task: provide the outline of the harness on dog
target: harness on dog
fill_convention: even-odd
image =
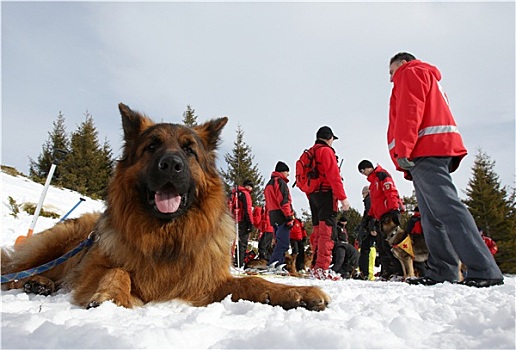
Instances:
[[[85,240],[80,243],[77,247],[65,254],[60,257],[40,266],[23,271],[12,273],[11,274],[1,275],[1,283],[5,283],[18,280],[36,275],[47,271],[59,265],[77,254],[82,250],[90,246],[95,242],[98,241],[99,237],[95,235],[94,231],[92,231]]]

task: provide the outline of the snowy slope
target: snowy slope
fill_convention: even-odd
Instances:
[[[85,310],[70,304],[70,294],[60,292],[50,297],[27,295],[17,290],[2,292],[1,348],[50,348],[54,349],[93,348],[339,348],[442,348],[515,349],[515,298],[516,276],[506,276],[505,285],[486,289],[476,289],[447,283],[431,287],[413,286],[403,283],[346,280],[338,282],[276,277],[272,280],[289,284],[321,286],[333,299],[328,310],[319,313],[300,310],[285,311],[280,308],[243,301],[236,303],[226,300],[200,309],[179,302],[155,303],[131,310],[106,303],[95,309]],[[18,204],[27,201],[37,203],[43,187],[26,179],[1,173],[2,189],[2,246],[12,245],[18,235],[25,235],[33,217],[21,212],[17,220],[10,215],[8,196],[13,197]],[[75,192],[50,187],[44,203],[46,207],[62,215],[74,206],[81,196]],[[86,199],[70,217],[75,217],[85,212],[103,209],[103,202]],[[35,232],[52,226],[58,219],[39,218]]]

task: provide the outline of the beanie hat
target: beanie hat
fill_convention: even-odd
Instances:
[[[373,164],[368,160],[362,160],[358,165],[358,170],[361,171],[367,168],[374,168]]]
[[[289,168],[286,163],[282,162],[283,161],[278,161],[275,167],[275,171],[277,172],[281,172],[290,171]]]
[[[254,188],[254,184],[253,183],[250,179],[246,179],[243,183],[243,185],[244,187],[249,186]]]
[[[316,136],[316,138],[319,139],[329,140],[330,139],[333,137],[336,141],[338,138],[337,136],[333,134],[333,132],[331,128],[327,126],[323,126],[317,131]]]

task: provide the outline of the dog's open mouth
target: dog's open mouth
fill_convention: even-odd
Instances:
[[[177,189],[171,184],[167,184],[158,191],[149,193],[149,200],[150,204],[154,206],[157,211],[163,214],[172,214],[177,212],[181,208],[185,207],[187,202],[187,193],[182,195],[178,193]]]

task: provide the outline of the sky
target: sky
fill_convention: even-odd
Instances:
[[[398,52],[407,51],[439,68],[444,76],[441,81],[469,153],[453,177],[463,199],[475,157],[481,148],[495,163],[494,170],[503,186],[515,186],[515,2],[286,2],[280,3],[218,2],[2,2],[2,163],[28,174],[29,157],[36,160],[60,111],[64,115],[67,132],[73,132],[85,119],[86,111],[93,116],[100,142],[108,141],[116,157],[120,154],[122,135],[118,103],[122,102],[160,122],[180,123],[187,105],[192,105],[199,122],[227,115],[229,122],[223,132],[218,164],[224,170],[224,155],[232,151],[238,126],[244,131],[244,142],[251,147],[255,162],[266,182],[278,159],[288,164],[294,177],[295,162],[304,149],[312,146],[318,127],[328,124],[340,139],[333,144],[338,156],[344,160],[341,171],[351,206],[362,212],[361,188],[369,183],[357,172],[357,165],[363,158],[378,163],[391,172],[402,196],[412,196],[413,186],[396,171],[388,155],[386,136],[391,85],[388,72],[389,59]],[[297,188],[291,191],[295,210],[309,207],[306,198]]]
[[[514,349],[516,345],[515,315],[516,275],[505,275],[505,285],[481,289],[446,283],[434,286],[416,286],[401,282],[364,281],[358,280],[325,281],[287,277],[266,277],[274,282],[295,285],[318,285],[329,295],[332,301],[324,312],[311,312],[304,309],[284,310],[280,308],[246,301],[231,302],[229,298],[205,307],[193,307],[179,301],[147,304],[141,308],[126,309],[107,301],[97,308],[86,310],[71,304],[71,294],[63,290],[47,297],[26,294],[20,290],[1,291],[1,349],[8,349],[208,349],[316,349]],[[43,186],[21,177],[14,177],[1,172],[2,226],[1,247],[11,246],[19,235],[25,235],[33,217],[23,211],[14,219],[7,198],[12,197],[18,204],[38,202]],[[50,186],[43,207],[63,216],[75,205],[81,196],[75,192]],[[103,202],[87,198],[68,217],[74,218],[86,212],[105,209]],[[60,219],[40,217],[36,225],[36,232],[52,226]]]

